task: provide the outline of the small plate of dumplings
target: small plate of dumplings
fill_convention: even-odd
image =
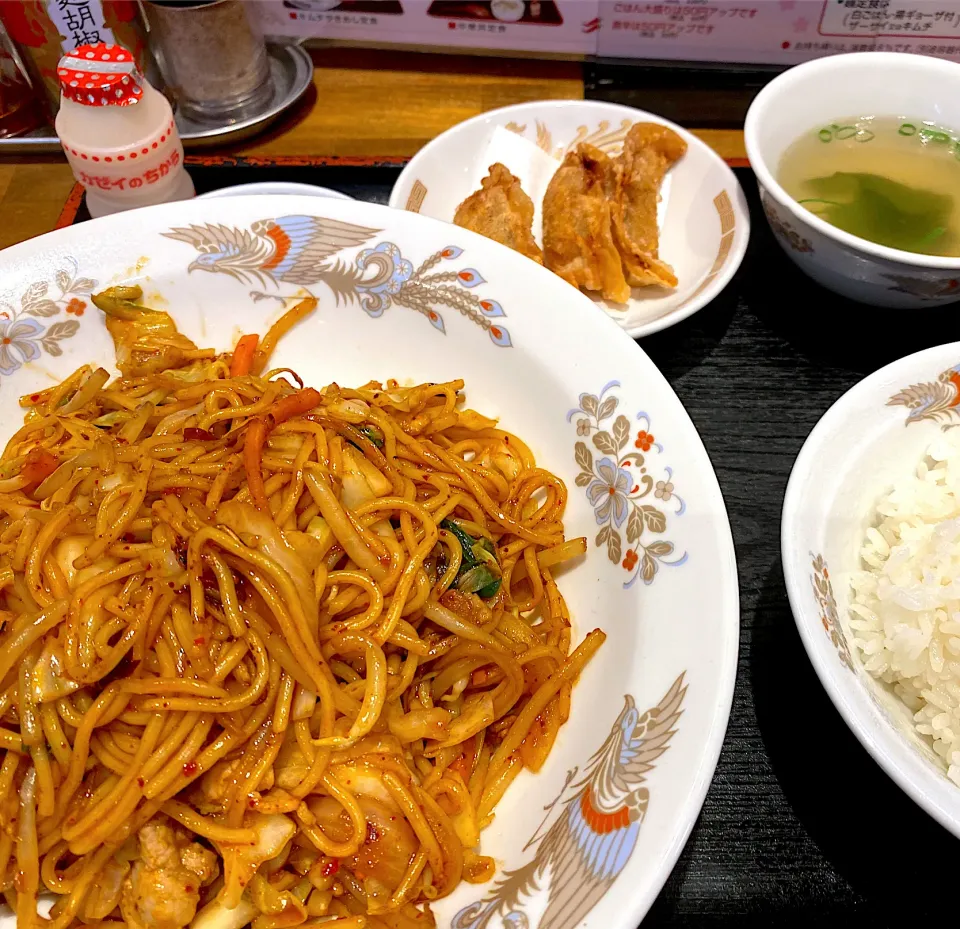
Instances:
[[[542,101],[494,110],[453,127],[422,148],[402,172],[392,192],[390,206],[420,212],[475,232],[529,257],[589,296],[633,337],[640,337],[677,323],[708,304],[729,282],[742,260],[749,237],[749,214],[741,187],[727,164],[695,135],[655,115],[620,105],[588,101]]]

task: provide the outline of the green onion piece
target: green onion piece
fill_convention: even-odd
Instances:
[[[496,596],[500,589],[501,583],[501,579],[498,578],[486,586],[477,591],[478,596],[484,599],[489,599]]]
[[[455,583],[458,590],[467,593],[477,593],[481,598],[488,599],[496,595],[500,588],[500,568],[495,555],[495,547],[489,539],[483,538],[475,540],[464,531],[461,527],[451,520],[443,520],[440,527],[451,532],[460,542],[463,553],[461,564]]]
[[[475,593],[499,581],[486,566],[478,566],[470,569],[461,575],[456,584],[457,589],[464,593]]]
[[[130,414],[126,411],[112,411],[93,420],[93,424],[99,428],[105,429],[110,428],[123,422],[130,418]]]
[[[359,430],[370,442],[378,448],[382,449],[384,445],[384,437],[381,431],[373,425],[366,425]]]
[[[484,564],[494,569],[496,577],[500,575],[499,566],[496,557],[478,542],[473,547],[473,553],[477,564]]]
[[[441,528],[451,532],[459,541],[463,552],[462,561],[462,565],[471,568],[477,566],[478,561],[474,553],[475,540],[454,522],[448,519],[441,521]]]

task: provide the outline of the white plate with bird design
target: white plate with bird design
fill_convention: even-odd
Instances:
[[[353,199],[344,193],[328,188],[309,184],[290,182],[257,182],[216,189],[203,194],[198,195],[197,199],[218,199],[229,197],[255,195],[301,195],[337,199]]]
[[[566,536],[587,536],[587,553],[557,575],[572,616],[575,643],[597,626],[609,637],[574,687],[571,715],[544,767],[535,775],[524,770],[508,789],[479,846],[499,864],[490,884],[463,884],[431,907],[439,925],[462,929],[635,929],[668,876],[698,815],[719,755],[732,699],[739,634],[738,586],[731,532],[717,480],[696,429],[672,389],[643,351],[584,295],[525,258],[476,234],[409,212],[357,202],[286,196],[252,196],[164,205],[99,219],[10,247],[0,254],[0,408],[9,435],[22,420],[18,397],[48,387],[87,362],[113,370],[114,346],[89,295],[112,284],[140,284],[144,303],[167,311],[196,344],[229,351],[242,333],[262,332],[306,292],[318,297],[319,309],[281,341],[272,364],[296,370],[308,385],[354,385],[392,378],[411,384],[464,378],[466,402],[524,439],[542,465],[567,484]],[[551,324],[545,327],[542,307],[550,306]]]

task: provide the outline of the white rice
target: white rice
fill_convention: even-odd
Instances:
[[[851,575],[854,600],[849,609],[849,628],[867,671],[891,687],[913,714],[915,728],[943,761],[948,776],[960,786],[960,437],[950,432],[930,447],[914,474],[898,481],[876,506],[874,528],[867,529],[861,548],[862,570]]]

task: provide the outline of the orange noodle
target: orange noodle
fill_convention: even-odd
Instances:
[[[276,929],[293,926],[368,929],[435,926],[429,905],[462,882],[489,880],[495,863],[480,853],[480,833],[521,769],[540,770],[567,716],[578,676],[605,636],[595,629],[573,650],[569,614],[553,575],[559,565],[585,553],[585,541],[564,535],[565,485],[537,464],[526,444],[462,404],[463,383],[308,387],[289,369],[269,369],[270,355],[284,334],[316,309],[313,298],[297,302],[264,337],[243,335],[232,354],[197,348],[164,313],[140,306],[140,288],[116,287],[93,297],[115,342],[120,378],[86,365],[58,385],[20,399],[26,418],[0,457],[0,887],[21,928],[114,925],[137,929]],[[49,917],[37,914],[42,894],[55,897]]]

